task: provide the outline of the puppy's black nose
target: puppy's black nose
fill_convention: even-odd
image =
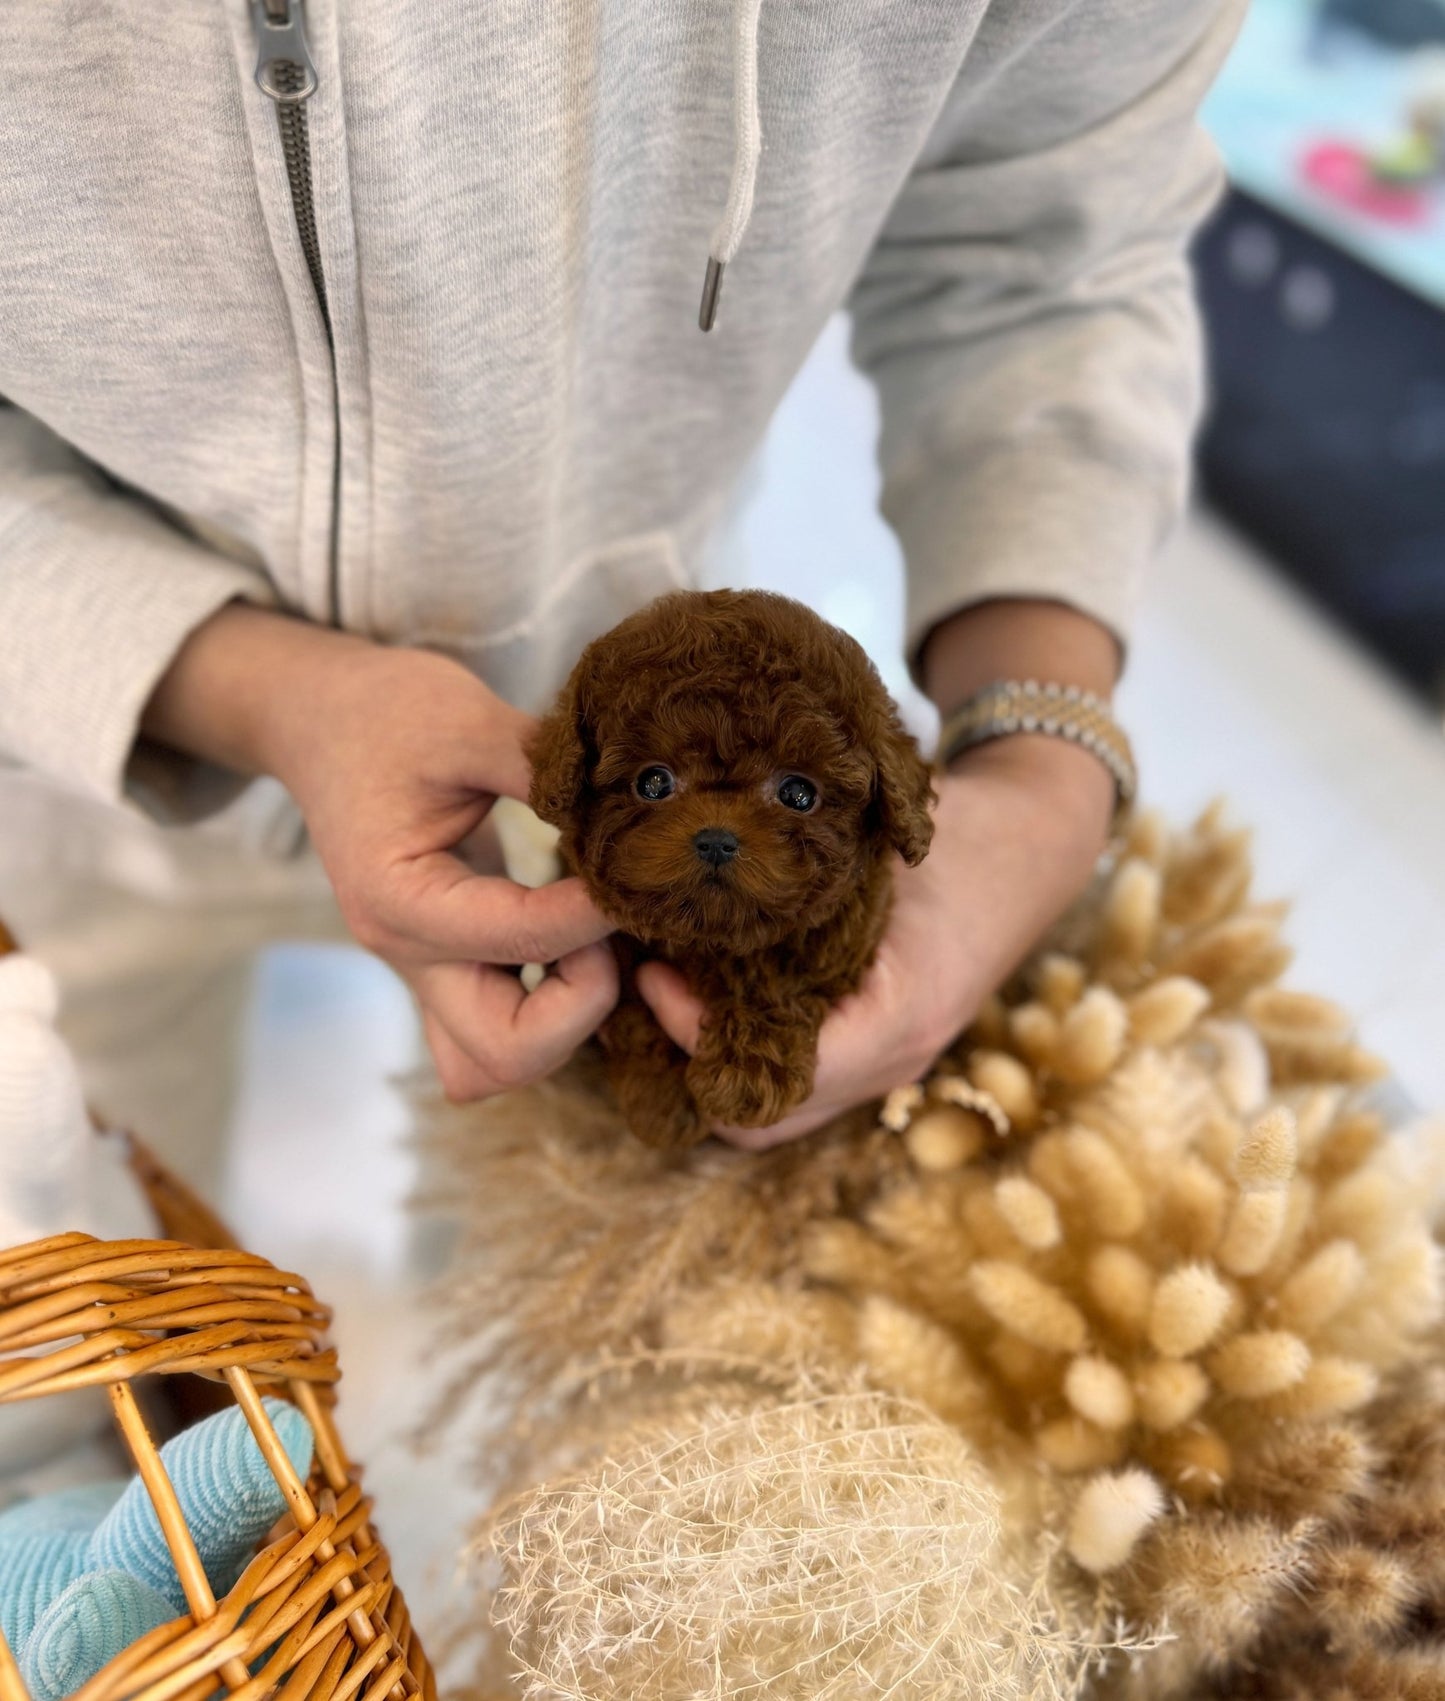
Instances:
[[[738,853],[739,841],[731,831],[715,827],[709,827],[696,832],[693,841],[696,853],[700,859],[714,868],[720,868],[730,861]]]

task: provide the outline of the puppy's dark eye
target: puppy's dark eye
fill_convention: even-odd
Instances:
[[[817,791],[812,783],[801,775],[792,774],[784,777],[779,783],[776,794],[779,802],[789,809],[799,813],[807,813],[813,810],[817,801]]]
[[[674,776],[668,768],[660,765],[652,765],[641,771],[634,783],[635,792],[639,797],[651,801],[658,801],[666,798],[672,794],[675,788]]]

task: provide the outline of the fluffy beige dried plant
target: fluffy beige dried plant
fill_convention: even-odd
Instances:
[[[489,1543],[504,1572],[496,1613],[527,1701],[626,1695],[630,1701],[797,1701],[882,1701],[989,1692],[1003,1701],[1060,1701],[1074,1693],[1086,1646],[1076,1626],[1063,1626],[1040,1581],[1003,1540],[997,1492],[956,1431],[913,1404],[872,1391],[802,1394],[767,1404],[703,1382],[681,1409],[615,1437],[601,1463],[542,1482],[498,1512]]]
[[[447,1118],[468,1196],[472,1246],[451,1318],[479,1344],[461,1378],[501,1379],[512,1412],[552,1412],[547,1458],[570,1431],[594,1444],[609,1419],[579,1400],[597,1353],[648,1355],[675,1368],[728,1356],[777,1366],[777,1388],[799,1371],[843,1380],[860,1369],[880,1393],[918,1403],[967,1441],[1006,1493],[1014,1535],[1053,1531],[1069,1550],[1073,1585],[1088,1583],[1096,1609],[1173,1631],[1172,1647],[1112,1669],[1100,1688],[1183,1695],[1202,1672],[1232,1669],[1303,1583],[1308,1546],[1350,1493],[1351,1453],[1381,1382],[1410,1362],[1440,1313],[1440,1281],[1427,1207],[1356,1091],[1379,1073],[1336,1006],[1276,985],[1288,961],[1278,907],[1251,903],[1247,840],[1212,811],[1179,836],[1141,816],[1115,866],[923,1083],[902,1085],[879,1111],[761,1157],[705,1147],[676,1158],[631,1143],[587,1074]],[[1354,1594],[1388,1617],[1393,1572],[1342,1551],[1330,1600]],[[632,1560],[594,1571],[597,1613],[637,1557],[636,1530],[613,1520],[610,1536]],[[511,1456],[522,1484],[529,1478],[524,1440]],[[1290,1467],[1294,1457],[1319,1464],[1318,1482]]]
[[[1438,1701],[1445,1696],[1445,1426],[1445,1339],[1435,1338],[1429,1359],[1401,1368],[1367,1410],[1340,1424],[1282,1427],[1204,1520],[1183,1521],[1145,1544],[1123,1581],[1125,1596],[1132,1590],[1171,1607],[1178,1640],[1159,1657],[1122,1669],[1104,1691],[1117,1701],[1345,1701]],[[1234,1556],[1234,1571],[1226,1578],[1224,1556]]]
[[[1276,908],[1249,905],[1247,843],[1211,813],[1178,839],[1145,818],[1101,890],[1060,930],[1068,948],[1045,951],[989,1007],[931,1082],[897,1096],[885,1111],[913,1157],[913,1173],[883,1189],[857,1220],[812,1223],[802,1259],[812,1279],[856,1299],[859,1351],[877,1385],[909,1393],[951,1419],[992,1459],[1021,1448],[1059,1478],[1073,1557],[1089,1571],[1114,1572],[1158,1519],[1161,1540],[1202,1541],[1208,1512],[1282,1422],[1327,1425],[1363,1407],[1440,1311],[1440,1278],[1426,1214],[1374,1118],[1354,1104],[1350,1091],[1379,1073],[1333,1004],[1274,985],[1287,960]],[[966,1103],[969,1090],[992,1098],[991,1118]],[[1149,1597],[1136,1578],[1131,1601],[1143,1612]],[[1193,1524],[1168,1509],[1194,1508]]]

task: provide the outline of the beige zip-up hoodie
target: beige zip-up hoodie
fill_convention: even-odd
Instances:
[[[1142,572],[1180,503],[1199,388],[1199,341],[1183,250],[1216,188],[1216,163],[1193,115],[1230,42],[1244,0],[305,0],[113,0],[37,0],[0,9],[0,445],[0,749],[102,796],[121,796],[143,702],[189,631],[231,597],[248,597],[392,642],[442,649],[523,707],[545,700],[587,639],[657,591],[690,581],[736,477],[829,314],[851,305],[857,357],[881,390],[884,508],[905,549],[910,642],[955,608],[998,594],[1062,597],[1125,632]],[[194,813],[212,796],[199,769],[173,764],[171,806]],[[698,289],[726,261],[715,328],[698,329]]]

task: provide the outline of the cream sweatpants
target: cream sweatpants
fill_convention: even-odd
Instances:
[[[0,917],[24,948],[53,969],[61,986],[60,1030],[79,1060],[89,1103],[111,1124],[131,1128],[207,1198],[219,1205],[226,1135],[237,1090],[244,1017],[257,953],[280,941],[347,943],[349,938],[321,864],[309,847],[299,813],[283,790],[269,779],[253,783],[232,805],[198,827],[160,827],[143,816],[69,793],[36,774],[0,766]],[[521,803],[501,798],[463,853],[480,872],[502,873],[534,887],[559,876],[555,833]]]
[[[242,1027],[255,955],[276,940],[344,940],[345,930],[321,866],[308,847],[295,805],[272,782],[257,782],[227,809],[199,827],[171,828],[66,791],[35,773],[0,767],[0,916],[23,947],[54,969],[62,991],[60,1026],[80,1063],[89,1101],[109,1122],[133,1129],[188,1181],[216,1199],[240,1057]]]

